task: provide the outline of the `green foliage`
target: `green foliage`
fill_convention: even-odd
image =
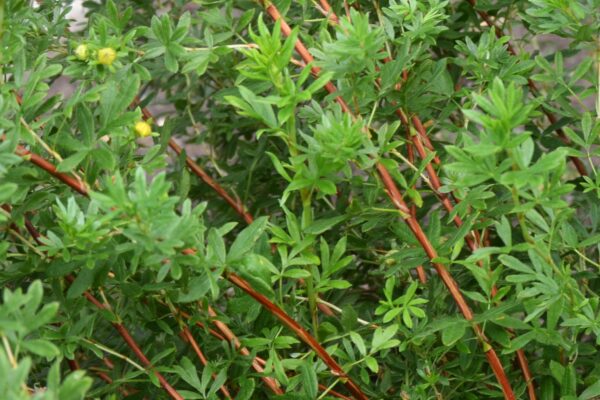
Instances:
[[[92,383],[92,378],[86,377],[85,371],[75,371],[64,377],[61,383],[60,368],[61,350],[51,341],[54,329],[49,324],[55,320],[60,305],[56,302],[45,303],[42,307],[43,293],[41,280],[34,280],[25,293],[20,289],[13,291],[5,287],[0,308],[0,320],[1,324],[0,337],[3,345],[0,349],[0,372],[2,376],[0,383],[0,393],[4,399],[60,399],[83,400]],[[43,377],[44,386],[42,390],[35,388],[28,387],[30,375],[34,370],[37,376],[42,372],[38,366],[42,364],[50,365],[47,377]]]
[[[77,25],[67,17],[71,2],[0,0],[0,281],[4,287],[0,308],[0,399],[169,398],[158,373],[185,399],[308,399],[334,399],[350,379],[371,399],[451,399],[504,398],[487,360],[494,348],[517,398],[527,398],[528,387],[516,362],[517,351],[527,358],[538,399],[593,399],[600,396],[600,261],[600,115],[599,0],[457,1],[428,0],[330,1],[337,23],[323,15],[323,2],[281,0],[270,2],[236,1],[84,2],[85,20]],[[292,330],[287,316],[299,323],[348,374],[341,377],[306,345],[306,333]],[[384,166],[408,204],[410,213],[387,198],[391,185],[380,180]],[[147,118],[150,108],[152,136],[137,138],[134,126]],[[474,318],[467,322],[456,303],[457,293],[464,296]],[[457,286],[442,284],[444,266]],[[272,3],[286,20],[272,21]],[[418,280],[417,266],[426,271],[427,283]],[[587,175],[579,174],[573,160],[582,163]],[[250,287],[232,284],[239,275]],[[273,379],[284,394],[274,395]],[[177,142],[186,150],[176,154]]]

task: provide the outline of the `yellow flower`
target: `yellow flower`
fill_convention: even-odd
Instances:
[[[82,61],[83,61],[87,60],[89,55],[88,46],[84,44],[81,44],[76,47],[75,52],[76,58]]]
[[[115,50],[111,48],[103,48],[99,50],[98,49],[97,58],[98,63],[109,66],[113,63],[117,56]]]
[[[135,124],[135,132],[138,137],[147,137],[151,135],[152,134],[152,130],[151,125],[144,121],[140,121]]]

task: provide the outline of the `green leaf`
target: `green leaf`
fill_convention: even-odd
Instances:
[[[101,111],[100,118],[102,122],[102,127],[106,127],[126,110],[133,101],[139,90],[140,82],[139,76],[135,75],[128,75],[127,77],[120,80],[110,80],[106,85],[101,95],[100,102],[100,107]]]
[[[299,279],[307,278],[311,277],[311,275],[309,271],[302,269],[293,268],[291,269],[286,269],[283,275],[288,278]]]
[[[188,291],[180,289],[175,300],[179,303],[188,303],[197,301],[203,298],[210,289],[210,280],[205,275],[201,275],[203,276],[196,277],[191,280],[188,285]]]
[[[260,98],[247,88],[243,86],[238,86],[238,90],[239,90],[242,97],[250,106],[253,111],[253,115],[263,121],[268,127],[273,128],[278,128],[278,123],[275,114],[272,107],[266,100],[267,99]]]
[[[495,223],[496,230],[499,235],[506,246],[512,246],[512,228],[509,223],[507,218],[503,215],[500,222]]]
[[[18,187],[18,185],[14,183],[6,183],[0,184],[0,203],[4,203],[8,201],[13,194],[17,191]]]
[[[589,70],[593,64],[593,57],[586,57],[578,63],[577,67],[573,73],[569,82],[569,86],[572,86],[578,82]]]
[[[95,137],[94,118],[88,107],[84,104],[80,104],[76,109],[76,113],[77,125],[80,130],[82,135],[84,139],[84,143],[88,146],[90,146],[93,144]]]
[[[89,154],[89,150],[84,149],[70,156],[65,159],[58,165],[57,170],[59,172],[70,172],[77,168],[77,167],[85,158]]]
[[[371,348],[372,346],[372,352],[380,350],[384,348],[396,346],[395,345],[400,342],[392,339],[398,331],[398,325],[394,324],[384,329],[380,328],[377,328],[373,336]]]
[[[317,375],[315,370],[310,362],[306,361],[301,364],[300,370],[301,380],[302,378],[303,391],[307,396],[308,398],[313,399],[317,397],[318,393],[318,386]]]
[[[455,344],[459,340],[463,337],[466,331],[466,324],[458,322],[452,324],[442,331],[442,342],[444,345],[449,347]]]
[[[531,341],[535,339],[537,332],[533,330],[528,332],[511,339],[509,348],[504,350],[502,354],[508,354],[518,350],[524,347]]]
[[[226,252],[225,243],[222,237],[215,228],[211,228],[208,234],[208,251],[214,253],[219,263],[225,264],[226,260]]]
[[[204,392],[204,388],[198,376],[198,373],[192,361],[188,358],[184,356],[181,360],[181,364],[173,368],[174,372],[178,375],[187,383],[195,389],[200,392]]]
[[[505,265],[512,269],[526,274],[530,274],[534,273],[534,270],[517,259],[512,256],[503,254],[499,256],[499,260]]]
[[[323,233],[330,229],[347,218],[345,215],[341,215],[335,217],[324,219],[314,221],[311,225],[304,229],[305,233],[313,234],[318,235]]]
[[[115,168],[116,162],[113,152],[106,148],[103,147],[92,150],[91,155],[93,159],[98,165],[101,168],[105,170],[111,170]]]
[[[93,383],[93,379],[85,376],[86,372],[87,371],[80,370],[74,371],[68,375],[60,387],[57,397],[62,400],[82,400],[86,397],[86,392],[90,389]]]
[[[49,323],[54,319],[58,312],[59,308],[59,302],[53,302],[44,305],[40,311],[35,315],[35,319],[29,324],[29,329],[37,329],[42,326]]]
[[[357,348],[362,356],[365,356],[367,353],[366,347],[363,338],[357,332],[351,331],[350,334],[350,338]]]
[[[268,221],[268,217],[259,217],[252,224],[244,229],[236,238],[231,246],[228,254],[227,255],[227,262],[232,262],[240,260],[244,255],[250,251],[263,233],[267,226]]]
[[[164,60],[165,66],[168,71],[172,73],[176,73],[177,72],[179,68],[179,64],[177,60],[177,58],[167,47],[167,49],[164,54]]]
[[[58,356],[60,354],[60,350],[52,343],[46,340],[40,339],[32,339],[21,342],[21,345],[27,350],[37,355],[44,357],[50,358]]]
[[[351,331],[358,326],[357,319],[358,319],[358,315],[352,306],[347,306],[342,309],[341,322],[343,326],[347,331]]]
[[[194,53],[190,60],[184,65],[181,71],[184,74],[189,72],[194,71],[201,77],[206,71],[208,67],[210,60],[210,51],[200,51],[195,53]]]
[[[377,361],[374,357],[370,356],[366,356],[364,360],[368,368],[374,373],[378,373],[379,369],[379,366]]]
[[[582,392],[578,398],[578,400],[589,400],[597,398],[600,394],[600,380],[597,380],[596,382],[589,386]]]
[[[316,182],[316,186],[323,194],[328,195],[334,195],[337,193],[337,189],[335,185],[332,181],[320,179]]]
[[[289,182],[293,181],[292,180],[292,179],[287,172],[276,155],[270,152],[266,152],[267,156],[268,155],[272,162],[277,172]]]
[[[272,279],[272,275],[280,273],[270,262],[267,258],[256,254],[247,254],[244,258],[241,264],[238,261],[238,270],[242,276],[250,282],[253,287],[268,296],[273,296]]]
[[[93,383],[93,379],[85,376],[86,372],[87,371],[80,370],[74,371],[68,375],[60,387],[58,394],[58,398],[62,400],[82,400],[86,397],[86,392],[90,389]]]
[[[226,368],[222,368],[214,378],[214,380],[212,384],[208,393],[208,397],[210,398],[211,397],[224,385],[227,380],[227,372],[228,372]]]
[[[94,270],[83,268],[77,276],[69,288],[67,292],[67,298],[71,299],[79,296],[90,287],[93,282],[95,274]]]
[[[252,396],[255,389],[255,383],[254,379],[250,378],[240,378],[240,388],[234,400],[251,400]]]

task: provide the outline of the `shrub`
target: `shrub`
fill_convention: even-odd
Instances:
[[[600,397],[599,203],[600,63],[597,34],[600,27],[598,0],[462,1],[422,0],[328,1],[84,2],[85,20],[74,24],[63,1],[0,0],[0,280],[5,287],[0,306],[0,397],[4,399],[160,398],[403,399],[506,398],[591,399]]]

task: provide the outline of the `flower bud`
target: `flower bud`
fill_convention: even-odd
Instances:
[[[87,60],[89,55],[88,46],[84,44],[80,44],[76,47],[75,52],[75,54],[76,58],[82,61],[86,61]]]
[[[144,121],[140,121],[135,124],[135,132],[138,137],[147,137],[151,135],[152,134],[152,130],[151,125]]]
[[[111,48],[103,48],[99,50],[98,51],[97,56],[97,60],[100,64],[109,66],[113,63],[117,56],[115,50]]]

